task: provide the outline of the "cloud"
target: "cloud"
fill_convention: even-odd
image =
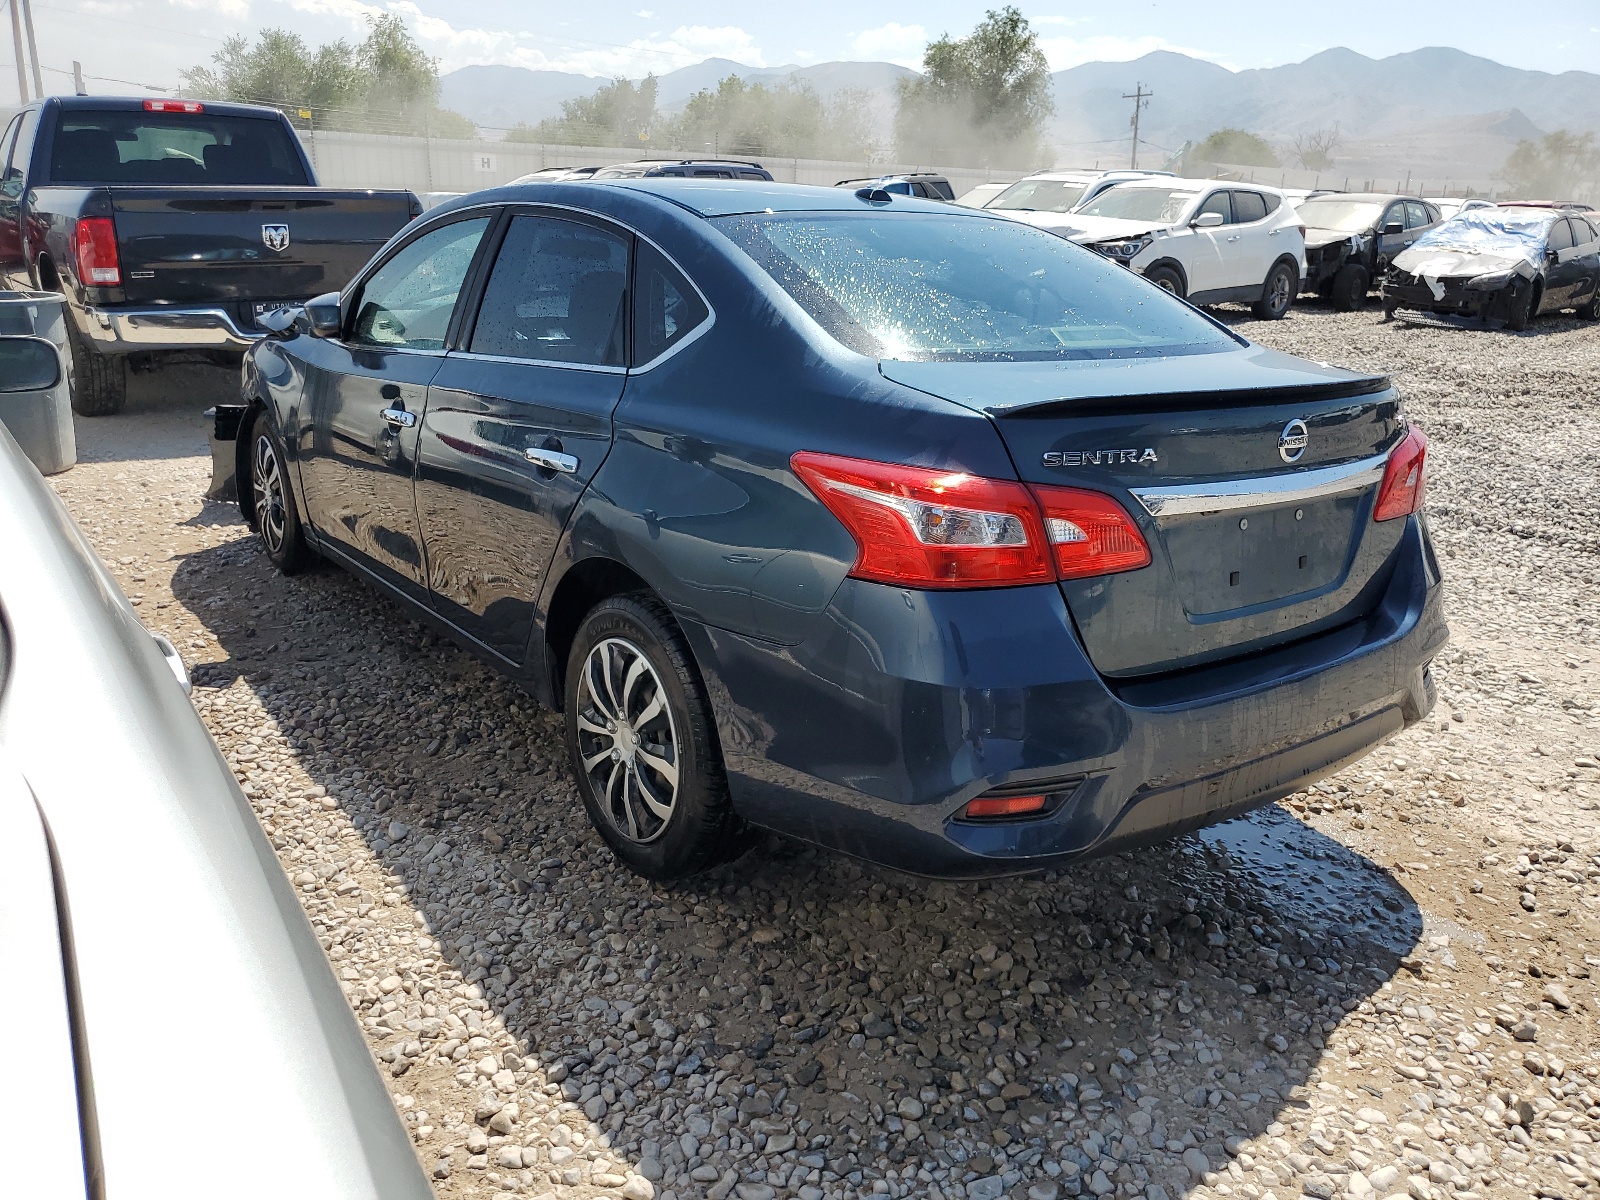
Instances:
[[[1057,26],[1070,27],[1095,23],[1093,17],[1041,16],[1028,18],[1033,26]]]
[[[853,38],[852,47],[856,53],[868,59],[889,61],[913,68],[920,68],[928,38],[925,28],[920,25],[903,25],[896,22],[891,22],[882,26],[859,33]]]
[[[1154,51],[1169,51],[1212,62],[1234,71],[1239,69],[1219,53],[1172,44],[1160,36],[1147,35],[1139,37],[1104,36],[1040,38],[1039,45],[1054,72],[1094,61],[1127,62]]]
[[[364,32],[369,18],[384,15],[384,8],[357,0],[287,0],[290,7],[297,11],[314,15],[324,15],[347,21],[353,28]]]
[[[249,17],[250,7],[248,0],[167,0],[168,4],[188,10],[213,11],[232,19],[241,21]]]

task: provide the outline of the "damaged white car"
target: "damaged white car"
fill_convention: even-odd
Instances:
[[[1387,318],[1402,310],[1435,316],[1467,318],[1520,332],[1535,316],[1573,309],[1585,320],[1600,319],[1600,234],[1594,215],[1539,208],[1499,207],[1467,210],[1429,231],[1393,260],[1383,286],[1383,305]]]

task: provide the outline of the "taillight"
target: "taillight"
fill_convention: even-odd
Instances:
[[[1044,810],[1047,798],[1041,794],[1030,795],[983,797],[970,801],[961,812],[967,819],[989,819],[1010,817],[1040,813]]]
[[[1427,439],[1419,427],[1412,425],[1403,439],[1390,453],[1374,510],[1374,521],[1382,521],[1409,516],[1422,508],[1425,499]]]
[[[805,451],[794,454],[791,464],[796,473],[845,526],[858,545],[855,577],[881,582],[931,588],[1012,585],[1049,581],[1055,577],[1045,550],[1039,512],[1029,491],[1019,482],[992,480],[962,473],[904,466]]]
[[[1060,579],[1074,579],[1129,571],[1149,565],[1151,558],[1147,543],[1127,512],[1111,497],[1099,492],[1063,487],[1038,486],[1033,489],[1043,511],[1047,536],[1053,554],[1057,573]]]
[[[1150,551],[1132,520],[1114,499],[1101,493],[1061,487],[1030,487],[1019,482],[801,451],[790,460],[796,473],[851,533],[857,545],[857,560],[851,572],[857,578],[916,587],[945,588],[1020,585],[1128,571],[1149,564]]]
[[[110,217],[90,217],[77,220],[75,232],[75,248],[79,279],[84,286],[118,286],[121,282],[120,267],[114,223]]]
[[[156,99],[145,99],[142,106],[146,111],[155,112],[177,112],[193,114],[204,112],[204,107],[201,102],[194,100]]]

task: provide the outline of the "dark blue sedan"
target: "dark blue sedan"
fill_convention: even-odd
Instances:
[[[1032,870],[1186,831],[1279,798],[1359,757],[1432,707],[1429,663],[1447,640],[1437,565],[1422,512],[1427,444],[1387,379],[1303,361],[1258,347],[1095,253],[1003,217],[878,192],[672,179],[519,186],[462,197],[409,225],[347,288],[281,317],[246,359],[239,464],[241,503],[277,566],[292,573],[320,555],[355,571],[564,713],[572,765],[593,824],[624,863],[650,878],[683,876],[736,854],[758,826],[926,875],[979,876]]]

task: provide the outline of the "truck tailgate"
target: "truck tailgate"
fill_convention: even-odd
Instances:
[[[235,314],[249,320],[253,305],[273,301],[299,300],[341,288],[394,233],[410,221],[412,198],[401,191],[337,191],[319,188],[205,187],[110,187],[126,303],[216,304],[245,310]]]

